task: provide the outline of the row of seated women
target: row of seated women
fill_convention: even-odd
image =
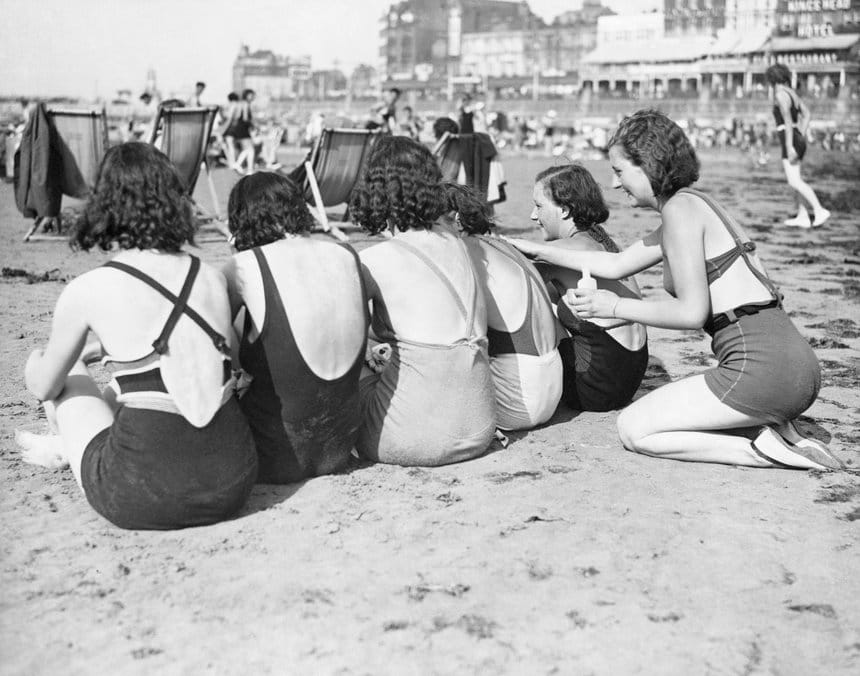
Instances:
[[[79,248],[121,249],[110,262],[72,281],[58,299],[49,344],[31,355],[24,372],[28,387],[43,403],[57,436],[18,435],[28,460],[42,464],[69,464],[92,507],[112,522],[125,528],[174,528],[212,523],[237,513],[255,482],[286,483],[343,469],[353,449],[366,459],[408,465],[437,465],[470,459],[485,453],[497,429],[526,429],[548,421],[562,397],[575,409],[607,410],[628,404],[642,380],[648,357],[643,322],[616,311],[621,302],[643,303],[630,273],[601,275],[598,292],[576,289],[581,269],[600,269],[606,255],[623,256],[600,225],[609,216],[599,189],[587,171],[577,166],[552,168],[537,176],[533,215],[549,241],[536,252],[522,239],[509,243],[491,236],[485,208],[469,190],[444,184],[430,151],[405,137],[380,138],[350,206],[354,219],[370,232],[389,238],[357,254],[346,245],[308,238],[311,220],[299,190],[289,179],[270,172],[242,178],[230,195],[229,216],[236,252],[222,273],[180,250],[194,239],[191,211],[179,179],[163,155],[144,144],[124,144],[108,151],[92,198],[73,238]],[[764,465],[823,466],[801,451],[799,462],[767,460],[767,446],[759,436],[753,463],[725,454],[691,459]],[[802,442],[787,417],[760,417],[789,452]],[[101,393],[85,365],[98,358],[114,373],[110,388]],[[544,262],[538,271],[516,247]],[[614,303],[611,312],[596,309],[595,299]]]

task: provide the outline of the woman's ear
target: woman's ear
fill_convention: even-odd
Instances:
[[[568,207],[562,207],[561,210],[561,214],[562,218],[566,220],[570,218],[570,208]]]

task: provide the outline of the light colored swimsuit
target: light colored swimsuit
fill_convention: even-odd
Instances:
[[[376,335],[392,347],[391,359],[381,373],[366,377],[360,383],[363,417],[357,448],[365,458],[392,464],[434,466],[471,459],[484,453],[494,436],[495,424],[494,392],[484,327],[475,325],[476,308],[481,301],[479,285],[473,274],[469,298],[465,303],[448,277],[425,253],[396,237],[391,242],[409,252],[433,271],[451,295],[465,320],[469,334],[449,344],[437,344],[408,340],[394,334],[385,305],[377,299],[374,303],[373,329]],[[455,240],[463,256],[469,259],[465,246],[460,240]]]

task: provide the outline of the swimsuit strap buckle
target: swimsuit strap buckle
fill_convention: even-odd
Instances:
[[[738,317],[736,313],[734,308],[727,310],[722,314],[727,318],[729,324],[737,323]]]

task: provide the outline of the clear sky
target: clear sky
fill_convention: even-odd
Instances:
[[[120,88],[143,91],[147,68],[155,68],[161,92],[188,94],[196,80],[205,80],[209,86],[206,96],[219,101],[231,88],[231,67],[240,44],[246,43],[253,49],[267,49],[290,55],[311,54],[313,69],[337,66],[348,71],[359,63],[377,64],[379,18],[392,3],[388,0],[0,0],[0,95],[62,96],[111,96]],[[529,0],[532,9],[546,19],[581,6],[581,0]],[[621,13],[649,11],[662,5],[662,0],[604,0],[604,4]]]

